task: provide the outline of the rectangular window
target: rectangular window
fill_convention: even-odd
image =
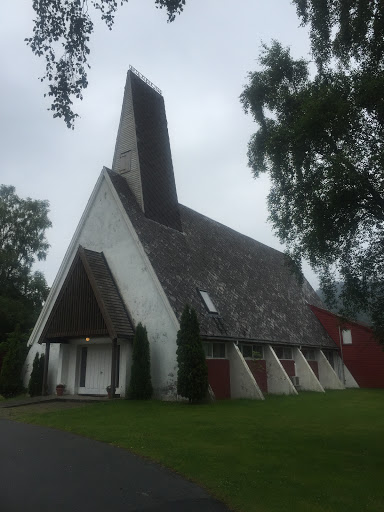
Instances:
[[[225,344],[223,343],[213,343],[213,358],[225,358],[226,356]]]
[[[351,344],[352,344],[352,339],[351,330],[349,329],[343,329],[342,331],[342,335],[343,343],[344,345]]]
[[[252,358],[252,352],[253,354],[252,345],[249,345],[243,344],[241,345],[240,346],[240,351],[241,351],[244,358]]]
[[[316,359],[315,350],[311,349],[302,349],[302,352],[307,361],[316,361]]]
[[[291,360],[293,359],[293,355],[292,348],[290,347],[273,347],[277,357],[281,360]]]
[[[212,343],[203,343],[203,347],[205,352],[206,358],[212,358]]]
[[[225,343],[203,343],[203,347],[207,358],[224,359],[226,358],[226,348]]]
[[[334,356],[333,352],[328,350],[324,350],[323,352],[325,357],[326,357],[328,361],[332,368],[334,368]]]
[[[239,349],[245,359],[259,359],[257,360],[263,359],[263,347],[262,345],[254,344],[239,344]]]

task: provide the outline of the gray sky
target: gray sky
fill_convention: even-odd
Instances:
[[[256,126],[251,118],[243,113],[239,98],[248,72],[255,70],[261,41],[268,42],[274,38],[290,46],[295,57],[308,56],[307,30],[299,27],[299,21],[289,0],[188,0],[184,13],[171,24],[166,22],[166,12],[155,8],[154,0],[131,0],[118,12],[112,33],[98,20],[95,24],[95,31],[91,44],[89,86],[82,101],[75,107],[80,115],[74,131],[68,130],[62,120],[54,119],[48,110],[50,100],[43,97],[45,86],[38,79],[44,72],[44,62],[34,56],[23,40],[32,34],[32,0],[3,0],[0,24],[1,69],[0,96],[1,141],[0,162],[0,183],[15,185],[18,195],[50,200],[52,227],[47,234],[51,246],[47,261],[37,265],[51,284],[103,165],[111,167],[127,70],[130,63],[162,90],[165,100],[178,195],[180,202],[261,242],[278,249],[282,249],[267,221],[266,197],[269,189],[268,177],[253,179],[246,159],[247,143]],[[311,271],[305,270],[306,276],[313,286],[317,287],[317,280]]]

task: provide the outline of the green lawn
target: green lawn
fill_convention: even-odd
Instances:
[[[63,429],[95,439],[117,445],[160,462],[206,487],[211,493],[238,511],[287,512],[335,511],[340,512],[384,511],[384,390],[349,390],[325,393],[302,393],[296,397],[271,396],[265,402],[243,400],[218,402],[212,405],[191,406],[178,403],[113,401],[69,410],[40,414],[19,416],[22,420]]]

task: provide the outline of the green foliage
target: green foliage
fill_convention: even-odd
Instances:
[[[311,78],[307,61],[293,59],[288,51],[277,42],[273,42],[270,47],[264,45],[260,58],[261,70],[250,74],[249,81],[241,96],[245,111],[251,113],[260,127],[249,143],[249,163],[256,177],[261,172],[269,173],[272,185],[268,200],[270,219],[276,232],[298,266],[304,257],[320,275],[321,283],[329,299],[334,296],[336,279],[344,283],[340,294],[344,307],[344,314],[352,318],[355,312],[368,312],[371,316],[378,336],[383,335],[384,317],[384,154],[382,142],[384,137],[384,72],[379,68],[374,71],[357,67],[347,73],[338,69],[324,69]]]
[[[44,260],[49,246],[45,236],[45,230],[52,225],[48,217],[49,203],[45,201],[19,198],[16,194],[13,186],[0,185],[0,342],[5,340],[7,334],[13,331],[18,323],[21,330],[25,332],[32,327],[48,294],[48,286],[42,273],[37,271],[32,273],[31,269],[36,260]]]
[[[180,325],[180,329],[177,335],[177,354],[178,370],[177,393],[182,396],[189,399],[190,403],[200,401],[206,397],[208,390],[208,373],[205,355],[200,336],[199,324],[195,310],[186,305],[182,314]]]
[[[357,64],[365,68],[375,69],[382,66],[384,55],[384,5],[382,1],[374,0],[292,0],[297,8],[297,14],[301,19],[303,25],[310,25],[310,36],[312,53],[319,69],[331,64],[333,59],[337,59],[338,64],[347,67]]]
[[[147,330],[140,322],[136,329],[133,345],[133,349],[131,375],[128,391],[128,398],[138,400],[147,400],[151,398],[153,391],[151,380],[150,363],[150,353]]]
[[[50,0],[33,0],[33,7],[35,14],[33,36],[25,40],[35,55],[39,57],[44,57],[46,64],[46,72],[40,81],[48,81],[48,96],[52,97],[51,109],[54,117],[63,118],[68,128],[73,128],[75,120],[78,116],[72,109],[73,98],[82,99],[83,91],[88,86],[87,72],[90,49],[90,37],[94,29],[92,17],[98,10],[101,17],[111,31],[114,21],[114,17],[119,5],[115,0],[58,0],[54,2]],[[176,16],[181,13],[186,0],[155,0],[156,7],[166,9],[168,13],[168,21],[173,22]],[[120,0],[120,6],[129,0]],[[62,50],[57,54],[58,49]]]
[[[335,295],[332,294],[331,301],[334,301],[334,305],[330,309],[332,312],[337,314],[341,311],[344,311],[345,309],[342,299],[340,297],[341,292],[343,287],[343,283],[335,282]],[[368,314],[364,313],[356,312],[354,315],[354,320],[370,325],[372,324],[372,320]],[[317,294],[324,303],[329,302],[326,294],[323,289],[319,288],[316,292]]]
[[[33,363],[33,366],[29,382],[28,388],[28,392],[31,397],[38,396],[42,395],[42,391],[44,368],[44,362],[45,358],[44,354],[40,354],[36,353]]]
[[[21,333],[19,326],[18,325],[14,332],[9,335],[7,341],[7,349],[0,372],[0,394],[6,398],[12,397],[23,391],[23,386],[21,378],[21,372],[27,351],[26,347],[27,337]]]

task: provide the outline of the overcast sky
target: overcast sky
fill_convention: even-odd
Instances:
[[[53,228],[46,233],[51,246],[46,263],[38,263],[37,268],[45,273],[48,283],[52,283],[90,194],[103,166],[111,167],[127,70],[131,64],[162,90],[165,101],[179,202],[272,247],[283,250],[267,222],[266,196],[270,187],[266,175],[254,180],[247,165],[247,143],[256,126],[250,117],[244,114],[239,100],[248,72],[256,70],[261,40],[267,43],[274,38],[290,46],[295,57],[308,57],[308,39],[306,29],[301,28],[290,0],[188,0],[183,14],[172,24],[167,23],[166,12],[155,8],[154,0],[131,0],[119,10],[112,33],[97,20],[91,45],[89,86],[76,110],[80,115],[74,131],[68,130],[62,120],[54,119],[48,110],[49,100],[43,97],[45,86],[38,79],[44,72],[44,62],[34,56],[23,40],[32,34],[32,0],[2,0],[2,14],[0,22],[1,70],[0,118],[1,122],[0,183],[16,186],[17,195],[49,200]],[[317,287],[317,279],[306,269],[305,274],[313,286]]]

